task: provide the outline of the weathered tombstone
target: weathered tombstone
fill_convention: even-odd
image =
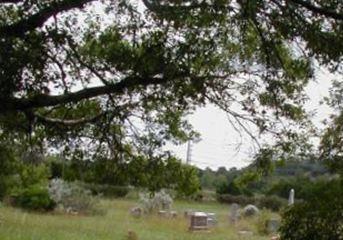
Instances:
[[[208,217],[206,213],[202,212],[195,212],[191,215],[190,222],[190,228],[188,228],[192,231],[203,230],[208,230],[208,225],[207,221]]]
[[[294,199],[295,193],[294,189],[291,189],[289,194],[288,205],[293,205],[294,203]]]
[[[133,207],[135,208],[130,209],[130,214],[133,216],[139,218],[137,217],[141,217],[143,212],[142,208],[138,207]]]
[[[268,233],[276,233],[278,230],[280,226],[280,221],[277,219],[269,219],[268,221],[267,219],[266,225]]]
[[[173,218],[177,218],[178,215],[176,211],[170,211],[170,217]]]
[[[161,210],[159,211],[158,212],[158,216],[167,218],[169,215],[169,213],[167,211]]]
[[[207,213],[207,218],[208,216],[207,221],[207,225],[210,226],[215,226],[217,223],[217,221],[215,213]]]
[[[240,206],[238,204],[234,203],[230,206],[229,218],[230,222],[234,224],[235,223],[239,220],[240,216],[240,214],[239,210]]]
[[[247,205],[246,207],[244,207],[243,211],[243,215],[246,217],[254,216],[258,214],[259,214],[259,209],[255,206],[251,204]]]

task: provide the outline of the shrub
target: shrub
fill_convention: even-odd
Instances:
[[[145,213],[150,213],[155,212],[161,210],[168,210],[170,209],[173,202],[173,201],[172,197],[163,190],[162,190],[159,192],[154,194],[154,196],[152,197],[147,194],[140,194],[140,201],[143,209]]]
[[[216,189],[216,193],[219,194],[228,194],[236,196],[244,195],[248,196],[252,196],[252,192],[248,190],[245,186],[242,186],[239,184],[234,180],[229,183],[225,182],[218,185]]]
[[[343,211],[343,203],[342,199],[343,193],[342,181],[333,181],[324,186],[314,192],[313,193],[313,197],[307,201],[294,204],[293,206],[286,209],[283,214],[280,230],[282,240],[304,239],[339,240],[343,239],[343,219],[342,215]]]
[[[32,185],[27,188],[23,189],[11,194],[11,203],[15,206],[23,208],[23,209],[41,211],[46,211],[53,210],[55,206],[55,202],[50,198],[48,191],[46,188],[39,185]]]
[[[286,206],[287,201],[286,200],[276,196],[262,196],[256,199],[256,205],[260,208],[264,208],[269,209],[273,211],[279,211],[282,207]]]
[[[220,194],[222,195],[217,195],[217,200],[222,203],[224,203],[231,204],[236,203],[240,205],[254,204],[256,200],[254,197],[250,197],[242,195],[234,196],[235,195],[225,194]]]
[[[85,184],[85,188],[89,189],[92,193],[94,195],[101,195],[105,197],[114,198],[122,198],[126,196],[129,193],[130,189],[129,187],[123,186],[116,186],[105,184],[102,185],[98,184]]]
[[[49,193],[51,197],[57,204],[59,208],[67,212],[87,213],[91,213],[95,211],[96,198],[92,197],[90,191],[83,188],[80,184],[76,183],[68,183],[60,179],[52,179],[49,185]]]
[[[270,220],[271,216],[271,214],[269,212],[265,211],[261,211],[261,213],[258,218],[256,224],[257,229],[258,233],[262,235],[266,235],[269,234],[268,227],[268,220]]]
[[[278,211],[284,206],[286,206],[286,200],[280,198],[275,196],[268,196],[250,197],[242,195],[235,196],[233,195],[227,194],[223,194],[221,195],[217,195],[217,200],[222,203],[224,203],[231,204],[236,203],[240,205],[244,205],[253,204],[260,208],[265,208],[269,209],[273,211]]]

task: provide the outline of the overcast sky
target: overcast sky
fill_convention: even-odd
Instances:
[[[201,168],[209,167],[214,169],[224,165],[228,170],[232,167],[240,168],[248,165],[251,161],[254,150],[252,141],[248,137],[241,139],[239,135],[230,124],[225,113],[221,110],[210,104],[204,108],[200,108],[192,115],[187,117],[197,131],[201,134],[201,142],[192,144],[191,163]],[[321,122],[330,112],[329,108],[324,105],[320,105],[319,102],[323,97],[328,95],[328,90],[331,84],[331,80],[338,77],[330,74],[325,69],[321,69],[316,72],[316,82],[310,82],[306,90],[310,98],[306,106],[307,111],[316,111],[316,116],[313,120],[318,127],[323,128]],[[187,143],[180,146],[169,145],[166,147],[173,152],[184,161],[186,161],[187,151]],[[237,153],[237,145],[241,142],[242,145]]]

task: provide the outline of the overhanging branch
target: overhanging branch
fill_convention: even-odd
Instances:
[[[106,114],[106,112],[102,112],[102,113],[96,115],[92,117],[84,117],[77,119],[66,119],[52,118],[41,115],[37,113],[33,113],[36,118],[38,122],[50,124],[57,124],[67,126],[73,126],[80,125],[93,122],[95,121]]]
[[[21,36],[27,32],[43,26],[44,23],[51,17],[59,13],[70,10],[76,8],[81,8],[87,3],[94,1],[95,0],[76,0],[72,1],[68,0],[64,0],[49,4],[48,6],[36,13],[25,19],[19,21],[10,25],[7,25],[0,27],[0,37],[6,37],[10,36],[17,37]]]
[[[19,111],[23,111],[31,109],[45,107],[49,107],[69,103],[75,103],[80,101],[84,99],[87,99],[103,95],[114,94],[123,94],[127,90],[132,89],[138,87],[144,87],[144,86],[160,84],[166,82],[167,80],[163,78],[157,78],[141,77],[136,76],[132,77],[128,77],[119,82],[115,84],[108,85],[82,89],[82,90],[75,92],[67,93],[60,95],[55,95],[57,96],[42,94],[38,95],[28,98],[19,98],[5,99],[0,106],[0,114],[8,112]]]
[[[315,13],[316,13],[338,20],[343,20],[343,13],[340,13],[333,10],[327,9],[322,7],[318,7],[312,4],[308,1],[298,0],[288,0],[290,1],[297,4],[302,6]]]

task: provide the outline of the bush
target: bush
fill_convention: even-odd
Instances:
[[[264,208],[269,209],[273,211],[279,211],[282,207],[286,206],[287,202],[286,200],[276,196],[262,196],[258,198],[257,197],[256,205],[260,208]]]
[[[48,211],[53,210],[56,204],[55,203],[50,197],[47,189],[44,187],[37,185],[33,185],[25,189],[21,190],[11,194],[11,203],[15,206],[23,208],[23,209],[41,211]]]
[[[244,205],[253,204],[260,208],[264,208],[269,209],[273,211],[278,211],[284,206],[286,206],[286,200],[280,198],[276,196],[268,196],[250,197],[242,195],[236,196],[235,196],[228,194],[223,194],[221,195],[217,195],[217,200],[222,203],[224,203],[231,204],[236,203],[243,206]]]
[[[333,240],[339,240],[343,239],[343,219],[342,215],[343,211],[343,200],[342,202],[343,190],[342,181],[336,181],[331,182],[317,190],[313,193],[313,197],[307,201],[295,204],[291,207],[287,208],[283,214],[280,230],[281,234],[280,235],[282,240],[310,239]]]
[[[60,179],[52,179],[49,185],[49,193],[51,197],[57,204],[59,208],[66,212],[87,213],[92,213],[95,211],[95,207],[97,199],[91,196],[91,192],[83,188],[80,184],[76,183],[68,183]]]
[[[248,196],[252,196],[252,192],[247,189],[246,187],[242,186],[239,184],[234,180],[229,183],[225,182],[218,185],[216,189],[216,193],[221,195],[222,194],[228,194],[236,196],[244,195]]]
[[[261,211],[261,212],[257,220],[256,225],[257,230],[260,235],[265,235],[269,234],[268,227],[268,222],[271,218],[271,214],[269,212],[265,211]]]
[[[217,195],[217,200],[222,203],[224,203],[231,204],[236,203],[240,205],[254,204],[256,200],[254,197],[250,197],[242,195],[234,196],[235,195],[225,194],[220,194],[222,195]]]
[[[152,197],[147,194],[140,194],[140,201],[143,209],[145,213],[149,213],[156,212],[160,210],[168,210],[170,209],[173,202],[173,201],[172,197],[163,190],[162,190],[159,192],[154,194],[154,196]]]
[[[84,186],[91,191],[93,195],[101,195],[105,197],[114,198],[122,198],[126,196],[129,193],[130,189],[129,187],[123,186],[115,186],[106,184],[102,185],[98,184],[85,184]]]

